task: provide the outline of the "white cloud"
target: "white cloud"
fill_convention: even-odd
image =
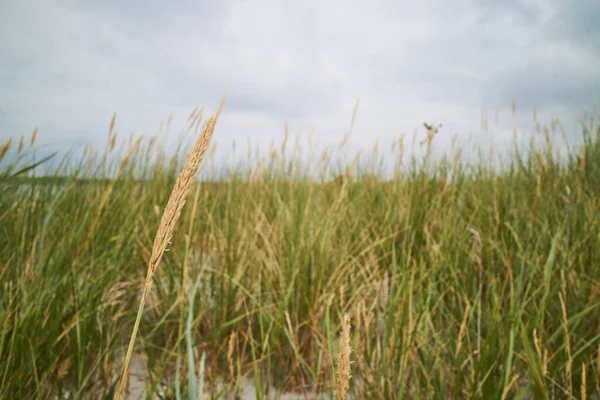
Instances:
[[[441,147],[447,146],[456,131],[464,138],[478,129],[482,109],[500,108],[501,122],[495,140],[509,140],[513,121],[510,115],[511,100],[517,100],[522,120],[530,120],[531,107],[537,103],[548,116],[561,111],[566,119],[589,103],[600,90],[600,44],[600,27],[591,16],[599,14],[594,0],[584,0],[575,7],[565,0],[543,1],[396,1],[386,0],[373,3],[334,0],[270,1],[177,2],[177,6],[157,1],[107,2],[21,0],[0,5],[0,48],[5,60],[0,66],[0,139],[28,133],[38,125],[42,142],[64,145],[86,141],[102,147],[112,113],[117,111],[119,132],[156,132],[159,121],[174,111],[181,122],[196,103],[211,112],[226,92],[229,98],[214,138],[226,152],[234,138],[241,146],[249,135],[263,146],[282,136],[286,118],[292,132],[308,133],[312,126],[321,143],[340,141],[348,127],[357,96],[362,99],[353,134],[356,145],[371,149],[377,136],[386,144],[404,132],[411,138],[414,128],[422,128],[423,121],[444,123],[439,139]]]

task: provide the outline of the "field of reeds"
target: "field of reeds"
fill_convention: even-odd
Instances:
[[[192,398],[198,393],[217,399],[238,389],[246,380],[254,383],[256,398],[271,398],[264,388],[332,398],[347,386],[349,397],[360,399],[433,398],[471,399],[537,398],[594,399],[600,391],[600,131],[592,113],[581,120],[579,131],[563,133],[580,141],[559,158],[557,149],[564,149],[558,121],[539,122],[538,140],[525,147],[517,139],[503,165],[462,162],[458,145],[445,157],[428,157],[435,135],[427,135],[425,157],[407,159],[402,138],[390,149],[376,148],[345,165],[335,162],[332,149],[315,157],[322,170],[314,174],[303,173],[300,144],[286,137],[261,159],[229,167],[211,165],[210,128],[218,120],[202,121],[196,109],[188,121],[186,137],[204,142],[167,153],[157,137],[118,138],[113,118],[105,149],[36,157],[36,137],[11,139],[0,148],[0,399],[92,398],[113,399],[118,391],[128,346],[143,363],[147,396],[154,398]],[[201,173],[218,167],[220,179],[194,180],[196,166],[184,165],[189,152],[198,163],[200,146],[207,156],[200,163]],[[384,152],[399,161],[390,177],[384,179],[374,173]],[[345,314],[351,326],[347,342],[343,332]],[[138,315],[140,328],[132,335]]]

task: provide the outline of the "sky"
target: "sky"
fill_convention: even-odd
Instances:
[[[109,120],[117,112],[117,130],[125,136],[130,133],[156,135],[160,121],[173,114],[174,130],[183,123],[195,105],[203,108],[205,117],[213,113],[225,93],[228,98],[213,139],[222,155],[230,152],[233,139],[241,149],[248,140],[266,151],[273,139],[280,144],[286,121],[292,134],[310,135],[322,145],[338,144],[349,131],[354,106],[361,99],[350,139],[355,149],[372,149],[377,138],[384,147],[404,133],[411,137],[416,128],[421,141],[426,135],[423,122],[443,124],[435,140],[439,149],[447,148],[455,132],[461,141],[473,134],[482,141],[493,140],[499,147],[511,141],[514,123],[526,131],[531,128],[533,106],[537,106],[539,119],[546,120],[557,114],[569,133],[575,130],[575,117],[592,104],[600,91],[600,0],[468,0],[376,1],[340,0],[166,1],[13,0],[0,3],[0,142],[39,130],[39,142],[62,150],[85,142],[100,148],[106,144]],[[490,122],[487,131],[482,131],[481,113],[488,112]],[[175,131],[164,136],[165,142],[175,142],[179,135]],[[511,111],[513,99],[518,107],[515,118]],[[494,121],[497,108],[500,122]]]

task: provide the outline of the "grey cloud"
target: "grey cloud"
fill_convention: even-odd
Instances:
[[[7,12],[0,12],[0,51],[7,55],[0,66],[0,106],[6,115],[0,116],[0,135],[27,133],[37,124],[49,141],[103,140],[112,111],[119,112],[118,124],[124,132],[150,130],[171,111],[186,111],[195,105],[215,105],[224,93],[228,94],[227,111],[220,126],[226,139],[264,129],[261,137],[280,135],[285,118],[302,127],[318,123],[322,130],[341,132],[347,128],[355,98],[362,97],[356,130],[364,144],[380,134],[389,137],[422,125],[424,116],[435,114],[451,120],[447,129],[467,131],[479,125],[480,108],[509,107],[514,98],[522,108],[541,107],[574,108],[589,104],[589,98],[599,91],[600,49],[598,7],[590,0],[583,0],[576,6],[566,0],[530,1],[435,0],[423,2],[387,0],[372,4],[350,1],[308,1],[296,3],[261,0],[254,2],[200,2],[186,0],[174,6],[159,1],[134,2],[102,1],[35,2],[24,0],[1,6]]]
[[[567,65],[562,65],[557,59],[557,63],[546,63],[516,68],[499,75],[490,83],[485,94],[485,99],[488,106],[493,103],[510,104],[514,99],[524,108],[529,110],[536,106],[543,108],[554,108],[566,105],[573,108],[581,109],[591,103],[600,92],[600,75],[591,71],[586,71]]]
[[[481,7],[478,20],[478,25],[483,26],[490,23],[494,24],[500,21],[510,24],[535,25],[541,20],[543,11],[542,5],[539,2],[523,0],[507,0],[501,1],[487,0],[477,4]]]
[[[135,36],[140,35],[145,37],[159,35],[179,22],[183,16],[189,16],[198,26],[207,32],[228,15],[227,1],[217,2],[185,0],[178,1],[176,7],[160,1],[154,1],[134,0],[125,2],[118,0],[107,0],[100,2],[85,0],[68,0],[64,4],[73,11],[86,13],[109,21],[124,34]]]
[[[573,46],[579,47],[580,46],[597,55],[600,54],[600,6],[596,0],[581,0],[575,4],[570,1],[563,0],[555,13],[545,26],[544,32],[550,40],[564,41]]]

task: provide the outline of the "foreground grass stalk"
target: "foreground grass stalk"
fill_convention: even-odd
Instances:
[[[345,400],[348,392],[350,379],[351,379],[350,366],[350,355],[351,351],[350,340],[350,318],[347,313],[344,317],[340,345],[340,352],[338,364],[337,389],[336,394],[336,400]]]
[[[130,363],[134,345],[146,301],[152,287],[153,277],[171,237],[173,230],[181,212],[199,166],[208,148],[219,115],[226,99],[223,99],[215,115],[208,120],[192,151],[189,155],[175,184],[160,222],[155,238],[152,250],[152,254],[148,264],[148,270],[136,318],[127,351],[115,399],[120,400],[128,375]]]

